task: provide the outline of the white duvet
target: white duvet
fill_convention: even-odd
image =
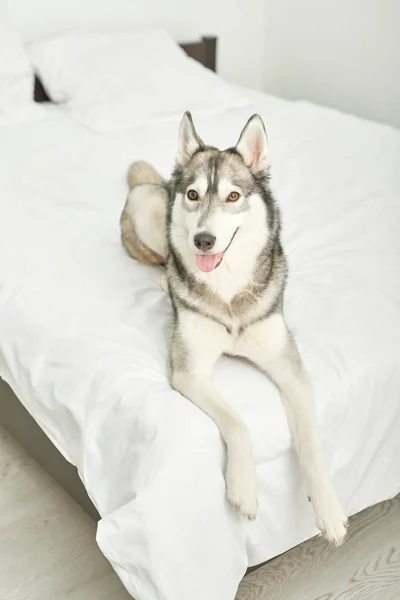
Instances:
[[[171,326],[171,303],[159,285],[160,271],[139,265],[125,254],[119,240],[119,216],[127,193],[125,178],[128,163],[137,158],[147,159],[168,177],[176,150],[177,123],[168,123],[107,135],[93,134],[54,109],[51,120],[0,130],[0,373],[63,454],[76,466],[102,518],[98,527],[98,544],[136,600],[232,600],[247,566],[263,562],[317,533],[280,401],[272,384],[253,367],[236,359],[223,358],[215,371],[215,383],[250,427],[256,455],[260,508],[257,520],[251,523],[234,513],[225,500],[223,443],[213,422],[168,385],[166,370]],[[258,94],[253,99],[268,128],[272,160],[272,185],[284,213],[283,242],[291,265],[284,310],[314,382],[319,425],[326,461],[343,504],[349,515],[400,492],[400,131],[304,103],[290,103]],[[198,131],[207,142],[223,146],[232,145],[251,111],[242,110],[196,120]]]

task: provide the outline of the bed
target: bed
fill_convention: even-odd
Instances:
[[[77,471],[76,467],[66,460],[63,455],[50,440],[24,406],[15,396],[10,387],[0,378],[1,423],[29,452],[91,517],[97,521],[100,517],[98,511],[89,497]],[[217,38],[213,36],[203,36],[200,40],[181,44],[187,55],[208,69],[216,72],[217,44]],[[50,100],[39,78],[35,75],[34,86],[34,101],[40,103],[46,103]]]
[[[158,270],[134,263],[120,245],[118,220],[126,195],[125,168],[135,158],[149,159],[167,177],[174,160],[177,126],[174,121],[159,122],[143,130],[123,130],[105,135],[94,134],[57,106],[45,105],[50,119],[1,130],[0,142],[0,246],[0,328],[1,422],[95,519],[99,519],[97,542],[135,600],[232,600],[247,568],[273,558],[317,533],[278,394],[270,382],[248,363],[224,357],[214,374],[217,387],[230,400],[250,428],[256,456],[260,506],[258,519],[250,524],[231,511],[225,500],[224,448],[214,423],[168,386],[167,365],[171,310]],[[290,102],[246,89],[249,106],[200,117],[196,122],[199,132],[216,145],[231,145],[251,112],[260,111],[267,125],[272,152],[272,185],[284,213],[283,241],[289,260],[290,275],[284,308],[314,382],[319,426],[326,462],[349,516],[400,492],[400,404],[400,313],[399,242],[400,131],[304,102]],[[215,39],[205,39],[185,49],[210,68],[215,67]],[[43,102],[47,96],[37,78],[35,98]]]

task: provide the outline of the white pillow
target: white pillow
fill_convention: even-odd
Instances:
[[[43,116],[42,108],[35,104],[33,99],[34,87],[34,74],[29,58],[23,46],[22,42],[5,17],[0,18],[0,125],[12,125],[27,120],[39,118]]]
[[[99,131],[109,131],[142,125],[159,120],[180,118],[185,110],[195,112],[213,112],[248,104],[247,100],[232,87],[202,65],[187,57],[183,50],[164,32],[159,30],[106,34],[76,34],[34,42],[27,48],[33,63],[50,98],[55,102],[66,104],[72,114],[92,129]]]

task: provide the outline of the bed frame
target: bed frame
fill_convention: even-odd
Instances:
[[[0,378],[0,423],[28,452],[63,488],[85,511],[94,520],[99,520],[100,515],[90,499],[75,467],[67,461],[52,443],[40,427],[18,399],[8,385]],[[216,64],[217,37],[207,36],[196,42],[180,44],[189,56],[215,72]],[[35,81],[34,96],[35,102],[43,102],[50,101],[40,80],[36,76]]]

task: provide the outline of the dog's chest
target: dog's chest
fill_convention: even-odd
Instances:
[[[205,285],[208,290],[228,307],[231,305],[234,300],[242,291],[248,287],[248,283],[252,275],[252,269],[247,268],[243,269],[236,269],[233,271],[228,268],[226,264],[222,264],[224,265],[210,273],[197,273],[196,278]]]
[[[269,302],[269,298],[266,298],[265,290],[256,292],[250,285],[239,291],[235,290],[232,294],[228,296],[228,300],[221,294],[216,292],[210,287],[204,286],[203,290],[196,290],[196,292],[191,294],[192,301],[198,309],[199,313],[221,324],[233,338],[238,337],[249,324],[260,314],[265,310],[266,301]]]

